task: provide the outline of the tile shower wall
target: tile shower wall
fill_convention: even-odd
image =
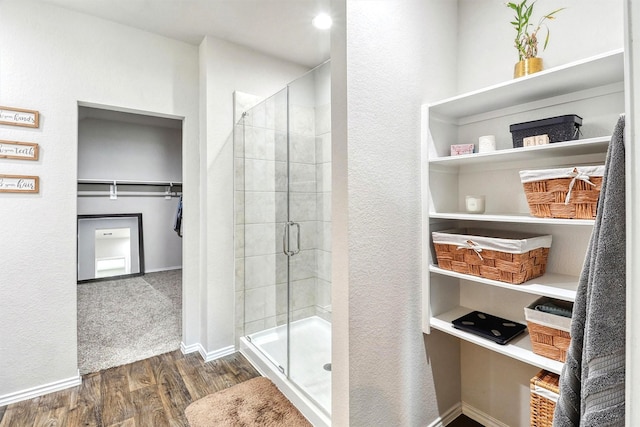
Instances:
[[[286,92],[283,91],[250,109],[246,117],[235,126],[235,149],[236,275],[236,337],[287,323],[287,258],[282,252],[282,234],[287,218],[287,177]],[[290,276],[292,321],[317,314],[330,321],[330,281],[331,277],[330,254],[330,105],[318,107],[290,105],[289,199],[290,218],[301,225],[301,251],[291,259]],[[238,118],[256,101],[255,97],[236,92],[236,113]]]
[[[328,321],[331,321],[331,189],[331,114],[330,103],[315,107],[316,158],[316,212],[317,223],[316,269],[316,314]]]

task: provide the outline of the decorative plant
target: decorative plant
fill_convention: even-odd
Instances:
[[[542,16],[536,25],[529,22],[536,2],[535,0],[531,4],[527,4],[528,0],[524,0],[519,3],[510,2],[505,5],[516,12],[515,20],[511,22],[517,32],[515,40],[515,46],[518,51],[520,61],[527,59],[536,57],[538,52],[538,42],[537,35],[539,30],[543,27],[547,30],[546,36],[544,41],[543,50],[545,50],[548,44],[550,33],[545,21],[555,19],[554,15],[565,8],[560,8]]]

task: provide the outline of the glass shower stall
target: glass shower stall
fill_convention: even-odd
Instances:
[[[282,387],[290,387],[295,396],[287,395],[296,405],[308,403],[323,415],[329,418],[331,399],[331,155],[330,66],[327,62],[294,81],[274,95],[260,102],[251,95],[236,93],[236,122],[234,130],[236,259],[236,330],[242,352],[250,359],[258,358],[263,363],[262,370]]]

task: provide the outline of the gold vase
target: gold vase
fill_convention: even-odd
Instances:
[[[543,68],[543,62],[542,58],[534,57],[532,58],[525,59],[516,63],[514,70],[514,78],[516,78],[535,73],[541,71]]]

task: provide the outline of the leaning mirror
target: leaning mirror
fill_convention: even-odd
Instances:
[[[137,276],[144,274],[144,260],[142,226],[142,213],[131,214],[78,215],[77,265],[78,282]]]

